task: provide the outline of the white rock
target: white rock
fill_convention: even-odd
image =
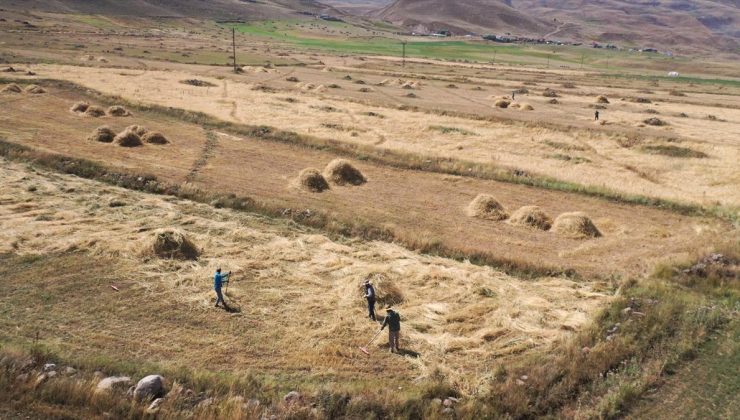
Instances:
[[[96,387],[95,393],[108,392],[118,388],[124,388],[131,383],[131,378],[123,376],[115,377],[107,377],[101,380]]]
[[[164,396],[164,378],[159,375],[148,375],[140,380],[137,384],[133,392],[133,396],[135,400],[139,401],[147,399],[152,399]]]
[[[57,365],[53,363],[48,363],[44,365],[43,370],[45,372],[56,370]]]

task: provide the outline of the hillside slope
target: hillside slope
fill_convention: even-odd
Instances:
[[[503,33],[508,32],[524,36],[545,36],[567,40],[613,42],[628,46],[651,46],[667,50],[678,49],[740,51],[740,9],[736,1],[730,0],[671,0],[667,1],[611,0],[599,1],[585,0],[397,0],[391,4],[374,12],[375,16],[410,27],[425,27],[432,29],[447,27],[462,31]]]
[[[66,13],[145,16],[208,17],[266,19],[286,18],[292,16],[299,12],[319,13],[329,7],[312,0],[291,1],[287,0],[267,0],[258,2],[235,0],[129,0],[125,1],[105,0],[90,1],[84,0],[0,0],[0,7],[10,9],[33,10]]]

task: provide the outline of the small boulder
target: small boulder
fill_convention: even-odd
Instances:
[[[298,392],[296,391],[292,391],[290,392],[284,396],[283,400],[288,404],[299,403],[303,400],[303,396]]]
[[[137,384],[133,392],[133,396],[135,400],[140,401],[154,399],[165,396],[164,378],[160,375],[148,375],[140,380]]]
[[[101,380],[96,387],[95,393],[110,392],[116,389],[126,388],[131,382],[131,378],[123,376],[114,377],[107,377]]]
[[[54,370],[56,370],[57,365],[53,363],[48,363],[44,365],[43,370],[44,372],[48,372]]]
[[[67,375],[73,375],[77,373],[77,370],[74,368],[69,366],[64,369],[64,373]]]

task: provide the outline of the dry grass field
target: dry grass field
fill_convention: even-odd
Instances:
[[[279,2],[280,20],[221,23],[199,18],[146,18],[0,9],[0,405],[0,417],[261,419],[266,418],[613,418],[680,412],[679,402],[697,416],[732,418],[737,406],[712,407],[732,399],[733,375],[702,376],[717,392],[709,399],[688,376],[705,366],[718,373],[737,369],[731,338],[736,335],[740,262],[740,85],[736,63],[720,57],[650,57],[598,51],[521,46],[501,48],[470,40],[411,42],[405,63],[395,56],[398,28],[362,18],[334,24],[291,12]],[[165,374],[170,392],[159,409],[130,400],[122,390],[103,397],[94,392],[101,374],[138,377],[155,372]],[[402,315],[401,355],[389,355],[384,333],[366,355],[359,350],[379,327],[367,319],[361,284],[367,278],[376,282],[380,308],[392,304]],[[164,231],[182,233],[197,248],[198,258],[177,259],[155,251],[153,243]],[[235,273],[226,295],[231,311],[213,308],[212,274],[218,265]],[[47,361],[76,367],[79,372],[41,379]],[[231,24],[238,30],[238,74],[229,67]],[[293,389],[303,394],[297,403],[282,398]]]

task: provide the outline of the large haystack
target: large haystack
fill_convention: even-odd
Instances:
[[[158,132],[151,131],[145,133],[142,137],[141,135],[141,140],[145,143],[160,145],[168,144],[169,140],[162,134]]]
[[[89,105],[83,114],[86,116],[97,118],[105,115],[105,110],[100,107],[93,105]]]
[[[136,147],[144,145],[139,135],[136,133],[127,129],[115,136],[114,143],[122,147]]]
[[[181,232],[177,230],[171,230],[167,229],[156,232],[154,237],[146,250],[145,254],[151,254],[160,258],[186,260],[196,260],[200,253],[196,246]]]
[[[111,106],[107,109],[107,113],[109,116],[118,117],[123,117],[130,116],[131,114],[127,109],[122,106],[116,105],[112,106]]]
[[[593,238],[602,236],[600,232],[587,215],[581,212],[573,212],[569,213],[563,213],[556,218],[551,229],[552,231],[562,235],[574,238]]]
[[[500,100],[495,101],[494,106],[498,108],[508,108],[511,102],[508,100],[502,99],[498,99]]]
[[[608,104],[610,103],[607,97],[603,95],[599,95],[601,96],[598,96],[596,102],[599,103],[604,104]]]
[[[88,140],[106,143],[110,143],[113,142],[116,135],[114,131],[105,125],[100,127],[96,128],[90,136],[88,136]]]
[[[33,84],[26,86],[25,91],[26,93],[33,94],[41,94],[46,93],[46,91],[43,87]]]
[[[126,131],[130,131],[137,134],[140,137],[145,135],[149,131],[146,127],[138,125],[131,125],[125,128]]]
[[[296,181],[298,187],[311,192],[322,192],[329,189],[329,184],[321,173],[317,169],[311,168],[301,170]]]
[[[338,185],[360,185],[366,182],[366,179],[362,173],[349,162],[343,159],[335,159],[326,166],[323,174],[326,179],[331,182]]]
[[[524,206],[512,213],[508,221],[510,224],[531,227],[543,230],[549,230],[552,225],[552,219],[538,206],[531,205],[529,206]]]
[[[78,102],[74,104],[73,105],[70,109],[71,112],[79,113],[83,113],[88,109],[90,105],[86,102]]]
[[[484,219],[497,221],[506,219],[508,215],[502,205],[492,196],[488,194],[479,194],[471,201],[466,210],[466,214],[470,217],[474,217]]]
[[[14,83],[12,83],[5,86],[1,91],[0,89],[0,93],[7,94],[13,94],[22,93],[22,90],[20,86]]]

